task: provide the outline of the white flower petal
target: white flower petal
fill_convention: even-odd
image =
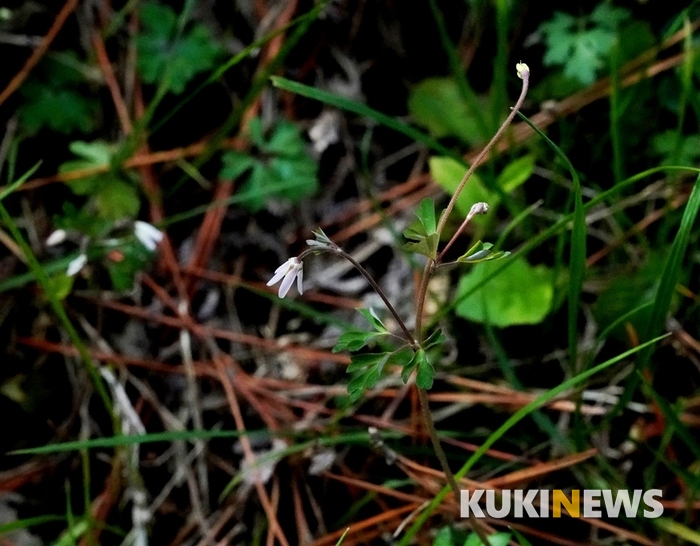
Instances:
[[[297,288],[300,295],[303,294],[303,268],[299,267],[296,277],[297,279]]]
[[[274,276],[267,282],[267,286],[272,286],[281,280],[286,274],[286,270],[284,271],[280,271],[279,268],[278,269]]]
[[[153,251],[156,249],[157,244],[161,242],[164,236],[162,232],[152,225],[146,222],[140,221],[136,221],[134,224],[134,233],[139,240],[148,250]]]
[[[57,245],[61,243],[66,239],[67,235],[66,231],[62,229],[58,229],[51,233],[47,238],[45,242],[46,246],[53,246]]]
[[[284,298],[288,292],[295,279],[296,275],[293,270],[287,273],[284,278],[280,286],[278,294],[280,298]]]
[[[85,254],[81,254],[69,263],[66,273],[69,276],[74,276],[84,267],[87,262],[87,257]]]

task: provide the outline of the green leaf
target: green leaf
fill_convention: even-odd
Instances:
[[[67,231],[74,230],[82,233],[92,238],[100,238],[106,235],[112,228],[113,222],[97,216],[93,211],[89,212],[84,208],[79,209],[72,203],[68,202],[64,202],[62,208],[62,215],[53,217],[53,221],[56,227]]]
[[[316,192],[318,188],[318,166],[316,161],[307,154],[305,141],[296,125],[286,121],[279,122],[267,142],[264,137],[260,122],[257,118],[250,121],[249,128],[251,138],[258,146],[263,153],[261,157],[234,151],[225,152],[222,157],[223,166],[219,175],[224,179],[237,179],[250,170],[250,173],[242,185],[239,194],[241,205],[254,212],[264,209],[267,198],[280,198],[294,203]]]
[[[411,375],[416,368],[417,368],[418,362],[417,352],[412,354],[410,359],[403,368],[401,374],[402,379],[404,383],[408,383]]]
[[[176,39],[177,14],[170,8],[155,2],[149,2],[142,5],[141,12],[142,31],[137,38],[138,60],[138,68],[142,78],[146,83],[153,84],[165,79],[166,88],[176,94],[182,93],[191,79],[199,73],[208,71],[213,67],[220,52],[219,46],[212,36],[208,28],[200,24],[195,25]]]
[[[58,169],[59,173],[66,173],[74,171],[101,168],[107,167],[114,152],[115,147],[109,143],[100,140],[91,142],[77,141],[69,143],[69,150],[80,158],[67,161],[61,164]],[[80,179],[71,181],[68,185],[73,192],[78,195],[90,195],[94,193],[100,185],[103,174],[85,176]]]
[[[417,369],[416,384],[419,388],[426,389],[430,389],[432,386],[435,373],[433,366],[429,361],[426,352],[421,348],[416,352],[417,360]]]
[[[376,331],[382,334],[388,333],[388,329],[376,314],[375,310],[371,308],[369,309],[358,309],[358,311],[372,326]]]
[[[477,263],[481,262],[501,259],[510,255],[510,252],[506,251],[492,251],[493,244],[489,243],[483,243],[479,241],[474,245],[463,255],[458,258],[455,262],[464,263]]]
[[[69,276],[62,272],[48,278],[50,290],[58,300],[63,300],[70,294],[75,277]]]
[[[332,352],[337,353],[343,351],[343,350],[356,351],[367,345],[370,341],[376,337],[376,333],[355,330],[351,330],[343,333],[339,338],[337,344],[333,347]]]
[[[431,175],[435,182],[449,194],[453,195],[467,171],[467,167],[461,163],[449,157],[434,156],[429,159],[429,166]],[[476,202],[486,202],[494,211],[500,202],[500,196],[495,192],[488,189],[478,175],[472,174],[456,202],[456,208],[461,215],[465,217]],[[508,164],[497,178],[496,183],[505,193],[510,193],[530,178],[534,169],[535,160],[534,156],[529,154],[519,158]],[[470,221],[478,226],[485,226],[493,215],[477,215]]]
[[[416,212],[417,220],[408,228],[403,233],[408,240],[414,242],[408,242],[403,246],[409,251],[421,254],[433,259],[437,256],[437,250],[439,241],[436,229],[436,224],[434,204],[431,198],[427,198],[422,200]]]
[[[509,544],[511,537],[509,533],[499,532],[500,533],[495,533],[488,536],[488,540],[489,546],[506,546]],[[468,537],[463,546],[482,546],[481,540],[477,534],[471,533]]]
[[[437,138],[452,136],[456,137],[468,144],[475,145],[482,141],[476,120],[470,113],[469,108],[463,98],[455,81],[450,78],[431,78],[422,81],[412,89],[408,103],[409,111],[417,123],[427,128],[431,134]],[[485,112],[488,105],[484,104]]]
[[[551,309],[554,294],[552,278],[552,273],[545,265],[530,266],[524,258],[514,258],[510,266],[477,291],[460,301],[461,295],[466,293],[500,267],[498,263],[488,262],[479,264],[471,271],[461,278],[456,297],[459,302],[456,307],[456,313],[463,318],[482,323],[487,322],[499,327],[523,324],[538,324],[543,320]]]
[[[69,134],[77,131],[86,133],[94,129],[99,117],[99,107],[96,99],[85,82],[85,78],[79,68],[82,62],[72,51],[64,51],[52,58],[45,57],[27,81],[22,84],[20,90],[23,100],[18,109],[20,121],[29,132],[34,133],[44,127],[64,134]]]
[[[132,240],[127,243],[119,247],[120,257],[118,261],[107,256],[104,261],[112,283],[112,288],[116,291],[122,291],[131,290],[134,286],[134,280],[137,273],[144,270],[152,260],[153,256],[145,247],[136,240]]]
[[[223,167],[220,171],[220,177],[225,180],[234,180],[236,179],[255,165],[255,159],[249,155],[238,151],[227,151],[222,156]]]
[[[106,219],[115,221],[125,218],[132,218],[136,216],[140,207],[140,203],[139,196],[134,186],[110,175],[102,179],[101,184],[95,195],[95,202],[99,216]]]
[[[561,65],[564,69],[564,75],[585,85],[593,83],[608,57],[613,46],[618,40],[618,26],[629,17],[629,11],[622,8],[616,8],[606,3],[600,3],[590,15],[578,18],[561,12],[556,12],[551,20],[540,25],[539,30],[544,36],[547,49],[543,61],[546,66]]]
[[[28,131],[34,133],[43,127],[65,134],[69,134],[78,131],[86,134],[95,127],[97,110],[96,104],[79,93],[69,89],[58,89],[42,84],[29,84],[29,89],[24,92],[25,100],[18,110],[21,122]]]
[[[433,546],[455,546],[453,536],[450,527],[444,527],[439,530],[435,537],[433,541]]]
[[[358,400],[366,390],[374,387],[381,376],[387,364],[390,363],[401,365],[408,361],[409,355],[413,354],[407,346],[405,346],[391,352],[375,353],[368,353],[351,356],[351,363],[348,367],[347,372],[352,374],[352,378],[348,385],[348,391],[353,402]]]
[[[516,159],[507,165],[499,175],[496,184],[503,189],[505,193],[510,193],[520,186],[532,176],[535,165],[535,158],[533,154],[529,154]]]
[[[427,338],[422,342],[421,346],[425,351],[433,347],[444,343],[446,339],[441,329],[437,329]]]
[[[662,164],[667,165],[679,164],[684,165],[693,165],[697,163],[700,158],[700,135],[695,134],[679,137],[674,130],[670,130],[655,135],[652,140],[652,147],[657,154],[663,157]]]

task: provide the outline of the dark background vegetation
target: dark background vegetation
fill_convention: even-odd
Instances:
[[[7,544],[121,544],[145,535],[152,544],[334,544],[349,525],[344,544],[387,543],[406,517],[445,485],[420,418],[416,394],[395,368],[357,404],[346,397],[348,356],[330,352],[343,328],[367,328],[354,307],[383,309],[366,284],[325,255],[305,262],[305,295],[279,299],[265,284],[279,264],[300,253],[317,225],[349,252],[370,249],[364,262],[410,322],[421,263],[401,250],[402,234],[423,196],[446,205],[451,181],[437,173],[434,160],[447,154],[471,162],[519,96],[516,62],[529,64],[531,89],[522,110],[564,151],[582,180],[584,204],[605,190],[625,186],[588,211],[587,260],[576,325],[568,321],[571,233],[567,224],[526,252],[526,277],[509,277],[504,289],[481,288],[489,299],[513,301],[512,310],[478,319],[460,299],[472,270],[451,268],[434,288],[437,310],[428,314],[447,336],[431,396],[450,463],[455,470],[511,415],[543,391],[668,331],[647,361],[632,354],[526,418],[502,436],[468,475],[480,483],[528,467],[533,474],[508,484],[509,488],[661,489],[666,502],[663,520],[628,518],[486,522],[499,531],[512,522],[534,544],[698,544],[700,338],[697,229],[690,229],[687,250],[674,270],[668,263],[694,183],[700,155],[696,6],[669,2],[587,2],[552,4],[524,0],[332,1],[320,8],[308,1],[97,2],[4,2],[0,8],[0,113],[6,130],[0,146],[0,172],[5,188],[32,169],[23,185],[1,200],[9,215],[0,227],[0,343],[5,350],[0,368],[0,540]],[[574,210],[571,175],[552,149],[517,120],[479,172],[482,196],[502,202],[454,247],[461,254],[480,238],[515,252]],[[333,93],[425,132],[420,142],[386,126],[376,114],[358,115],[272,86],[271,74]],[[462,544],[469,533],[454,501],[444,501],[415,538],[419,543]],[[100,366],[111,371],[146,432],[148,443],[89,444],[93,440],[136,434],[113,388],[97,381]],[[244,462],[247,441],[179,431],[238,431],[252,430],[249,447],[270,474],[260,481]],[[152,255],[132,233],[135,220],[154,223],[168,235]],[[322,114],[330,115],[337,138],[322,150],[308,135]],[[525,157],[517,187],[502,189],[499,174]],[[89,262],[75,277],[65,275],[69,262],[86,252]],[[487,130],[480,134],[467,95],[477,99]],[[57,228],[67,231],[67,240],[52,247],[44,242]],[[625,179],[666,164],[687,169],[649,172],[631,185]],[[653,306],[664,286],[674,288],[669,306]],[[574,328],[578,360],[571,362],[568,335]],[[376,425],[385,443],[378,447],[366,432]],[[153,511],[137,524],[139,504]],[[45,276],[27,266],[36,255]],[[654,330],[653,312],[661,313],[661,327]],[[571,44],[563,58],[552,51]],[[66,451],[55,445],[82,441]],[[152,505],[171,479],[173,487]],[[14,452],[44,446],[46,452]]]

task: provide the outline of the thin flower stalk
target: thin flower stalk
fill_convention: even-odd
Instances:
[[[523,82],[521,93],[514,107],[511,108],[511,112],[494,136],[479,154],[466,173],[455,191],[438,223],[437,229],[438,239],[466,183],[511,122],[523,104],[528,91],[530,71],[527,65],[521,62],[516,65],[517,75]],[[436,268],[436,260],[428,260],[425,266],[417,298],[416,321],[416,335],[419,343],[422,338],[422,326],[423,312],[429,281]]]

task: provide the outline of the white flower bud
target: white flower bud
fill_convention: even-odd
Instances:
[[[517,74],[520,79],[523,79],[526,75],[529,76],[530,70],[527,64],[520,62],[516,64],[516,68]]]
[[[65,240],[67,236],[67,232],[62,229],[58,229],[51,233],[47,238],[45,242],[46,246],[53,246],[57,245],[61,243]]]
[[[87,262],[87,257],[85,254],[81,254],[70,262],[66,271],[66,275],[70,276],[74,276],[84,267]]]

